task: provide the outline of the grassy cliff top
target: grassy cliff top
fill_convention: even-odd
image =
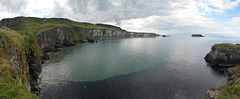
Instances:
[[[40,33],[44,31],[59,27],[60,28],[70,28],[77,27],[87,29],[100,29],[117,30],[122,30],[122,29],[116,26],[101,24],[95,24],[80,22],[78,22],[63,18],[45,18],[27,17],[14,17],[16,18],[11,18],[3,19],[0,21],[1,25],[6,26],[11,29],[18,31],[26,32],[31,33]]]
[[[238,44],[224,43],[220,44],[216,44],[213,46],[211,47],[214,49],[218,47],[228,47],[234,49],[240,49],[240,45]]]
[[[20,33],[16,31],[10,29],[6,27],[0,27],[0,39],[5,40],[11,42],[11,44],[16,46],[17,48],[22,49],[23,49],[28,46],[33,42],[35,36],[33,34],[25,33]]]

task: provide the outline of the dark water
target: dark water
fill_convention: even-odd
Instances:
[[[215,88],[226,83],[227,77],[220,71],[207,66],[204,57],[210,50],[211,46],[216,43],[237,43],[238,39],[205,37],[203,38],[194,38],[183,36],[174,36],[167,38],[158,37],[156,38],[129,38],[117,39],[101,40],[97,43],[89,43],[81,44],[77,46],[64,49],[62,52],[58,52],[59,56],[55,57],[52,61],[44,66],[42,70],[43,75],[41,87],[42,88],[40,97],[43,99],[49,99],[53,98],[62,99],[203,99],[205,94],[208,89]]]

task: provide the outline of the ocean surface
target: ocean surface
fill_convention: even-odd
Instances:
[[[100,40],[95,43],[86,43],[71,47],[62,49],[61,51],[54,53],[55,55],[50,62],[44,64],[42,69],[41,92],[40,98],[45,99],[122,99],[203,99],[207,90],[212,88],[216,88],[221,85],[223,85],[227,82],[227,78],[224,74],[222,69],[209,67],[204,59],[205,55],[210,51],[212,45],[216,43],[238,43],[240,38],[226,38],[204,37],[176,36],[171,36],[165,38],[161,37],[151,38],[124,38]]]

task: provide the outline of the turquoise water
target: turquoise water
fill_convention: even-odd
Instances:
[[[156,98],[204,98],[204,94],[208,89],[215,88],[226,83],[227,79],[222,73],[221,71],[213,69],[206,64],[204,57],[210,50],[212,45],[216,43],[237,43],[238,39],[226,38],[217,38],[211,37],[195,38],[184,36],[172,36],[168,38],[156,37],[158,38],[128,38],[101,40],[96,43],[85,43],[77,46],[66,48],[59,52],[58,56],[54,57],[50,63],[44,65],[42,72],[43,73],[41,98],[48,98],[52,97],[65,98],[121,98],[142,98],[146,96],[151,99]]]

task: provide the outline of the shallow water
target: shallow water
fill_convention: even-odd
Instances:
[[[158,38],[129,38],[115,39],[101,40],[96,43],[87,43],[65,49],[56,57],[52,59],[52,62],[45,64],[42,70],[43,75],[41,87],[42,88],[40,97],[43,99],[55,98],[60,99],[72,98],[74,99],[78,98],[83,99],[117,99],[115,98],[123,99],[161,99],[186,99],[190,98],[195,99],[203,99],[205,93],[208,89],[215,88],[226,83],[227,77],[220,71],[207,66],[204,57],[210,50],[212,45],[216,43],[237,43],[238,39],[226,38],[217,38],[211,37],[195,38],[184,36],[172,36],[168,38],[156,37]]]

